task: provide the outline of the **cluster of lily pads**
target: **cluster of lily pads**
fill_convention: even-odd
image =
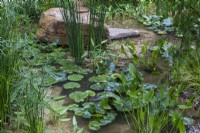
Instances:
[[[53,85],[57,83],[62,83],[65,90],[72,90],[68,97],[75,102],[65,107],[65,111],[73,111],[75,115],[85,118],[90,120],[88,125],[91,130],[99,130],[103,126],[108,124],[114,121],[117,116],[117,112],[124,112],[127,116],[136,117],[132,119],[140,119],[140,116],[136,115],[143,112],[140,112],[141,106],[144,110],[147,107],[151,107],[151,111],[155,113],[147,114],[160,117],[161,112],[170,112],[165,114],[167,119],[173,117],[182,128],[183,123],[182,119],[178,116],[173,116],[173,109],[178,107],[178,97],[181,91],[181,87],[176,92],[176,88],[168,89],[164,89],[153,84],[144,83],[142,75],[135,67],[134,64],[130,64],[128,68],[124,68],[120,73],[115,70],[109,71],[106,73],[96,74],[90,69],[75,65],[72,59],[66,59],[66,52],[61,48],[56,47],[52,46],[49,51],[44,51],[36,45],[32,45],[32,50],[27,50],[23,53],[25,58],[29,59],[30,65],[34,66],[35,69],[33,69],[38,76],[37,80],[44,83],[43,86],[49,86]],[[81,80],[85,80],[90,84],[90,88],[85,88],[81,90]],[[85,77],[89,74],[94,75],[87,79]],[[111,62],[109,67],[113,67],[114,63]],[[177,94],[173,96],[172,90]],[[139,113],[131,114],[135,111]],[[177,112],[180,109],[176,109]],[[173,129],[181,128],[177,127]],[[156,121],[153,123],[156,124]]]
[[[116,73],[93,76],[87,80],[93,83],[88,90],[82,91],[75,91],[69,94],[69,97],[74,100],[75,103],[67,106],[67,111],[73,111],[77,115],[90,120],[88,125],[91,130],[99,130],[101,127],[114,121],[117,116],[117,113],[120,112],[124,113],[125,115],[133,117],[132,119],[143,119],[136,114],[142,113],[140,109],[151,113],[146,114],[147,120],[152,116],[159,118],[158,120],[152,121],[152,125],[156,127],[153,128],[160,130],[159,126],[157,127],[155,126],[159,124],[155,121],[157,121],[165,119],[168,122],[164,125],[160,124],[162,126],[170,125],[174,127],[174,130],[184,130],[184,125],[182,117],[180,113],[177,117],[177,112],[182,109],[182,106],[186,107],[185,105],[179,105],[180,108],[177,108],[178,104],[178,98],[182,89],[181,85],[178,89],[176,87],[169,89],[169,88],[165,90],[164,87],[152,84],[144,83],[142,75],[139,71],[137,71],[133,64],[130,64],[128,68],[124,69],[121,73]],[[172,119],[170,118],[174,117],[174,125],[167,119]],[[149,131],[149,126],[144,124],[145,128]],[[132,121],[135,127],[138,121]],[[162,116],[165,115],[165,117]]]

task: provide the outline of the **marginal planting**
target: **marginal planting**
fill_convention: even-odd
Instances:
[[[72,133],[91,132],[105,131],[110,132],[106,129],[113,127],[117,129],[112,131],[122,132],[117,128],[123,125],[123,132],[126,127],[128,132],[145,133],[162,133],[160,132],[183,133],[188,132],[190,127],[199,122],[200,102],[199,103],[200,85],[200,49],[198,44],[199,32],[199,2],[188,0],[181,1],[153,0],[148,1],[138,0],[85,0],[81,1],[71,0],[11,0],[13,1],[5,0],[0,2],[0,132],[27,133],[72,132]],[[69,48],[58,47],[57,43],[51,43],[45,44],[38,41],[35,35],[36,27],[38,26],[37,21],[42,11],[54,6],[59,6],[64,20],[67,40]],[[154,40],[141,45],[139,42],[142,37],[154,34],[149,31],[141,32],[141,38],[127,39],[125,42],[117,40],[115,46],[111,44],[108,48],[104,45],[110,45],[111,40],[104,40],[108,31],[105,27],[105,20],[116,19],[123,20],[127,18],[132,19],[134,18],[142,23],[158,34],[160,40]],[[88,20],[83,20],[80,8],[86,9],[83,5],[87,7]],[[149,11],[149,9],[152,5],[157,7],[157,16],[153,9]],[[80,121],[82,125],[87,124],[88,128],[78,127]],[[82,21],[88,21],[86,31]],[[176,43],[177,37],[184,37],[179,39],[180,44]],[[141,18],[135,18],[138,14]],[[146,14],[151,12],[155,15]],[[105,126],[114,123],[112,126]],[[167,33],[171,33],[170,37]]]
[[[101,49],[102,49],[106,46],[103,47],[102,44],[103,39],[106,37],[106,32],[108,31],[105,31],[105,18],[107,10],[106,6],[104,6],[108,4],[108,1],[104,0],[98,2],[94,0],[89,0],[89,2],[88,6],[90,10],[90,18],[89,22],[90,24],[88,46],[88,51],[90,51],[94,50],[93,46],[97,46]],[[97,5],[101,5],[102,6],[97,6]]]
[[[63,6],[65,10],[63,10],[61,11],[65,22],[67,35],[70,51],[72,55],[75,59],[75,62],[80,65],[83,64],[83,60],[82,57],[84,53],[84,38],[82,28],[81,20],[80,15],[78,12],[78,8],[79,8],[76,2],[69,0],[66,1],[62,0],[61,2],[62,8]]]

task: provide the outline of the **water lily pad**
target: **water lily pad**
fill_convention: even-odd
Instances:
[[[105,125],[110,123],[116,118],[117,114],[114,112],[110,113],[106,113],[108,114],[102,117],[104,118],[99,120],[101,123],[101,125]]]
[[[80,110],[79,105],[75,104],[71,104],[67,106],[68,108],[68,110],[73,111],[79,110],[79,108]]]
[[[80,74],[84,74],[82,75],[88,74],[94,72],[90,69],[78,69],[76,72]]]
[[[80,67],[75,64],[71,61],[69,60],[64,61],[66,62],[61,62],[59,63],[63,66],[60,67],[60,71],[61,70],[65,72],[70,73],[76,72],[81,69]]]
[[[43,82],[44,80],[43,85],[43,86],[47,86],[45,87],[50,86],[54,84],[57,83],[56,79],[55,79],[51,77],[46,77],[48,78],[44,78]]]
[[[97,75],[99,76],[94,76],[90,78],[89,79],[90,82],[98,82],[96,83],[101,82],[106,82],[106,77],[105,77],[101,75]]]
[[[106,125],[110,123],[114,120],[117,115],[115,112],[110,112],[112,113],[107,113],[107,115],[103,116],[104,117],[97,120],[90,121],[88,126],[89,126],[90,129],[96,131],[100,129],[100,127]]]
[[[120,102],[121,98],[119,96],[111,92],[101,92],[100,94],[99,92],[97,96],[101,97],[99,98],[102,99],[107,98],[105,99],[110,98],[114,98],[115,100],[119,100]]]
[[[69,80],[74,81],[79,81],[83,79],[85,77],[83,75],[77,74],[71,74],[73,75],[69,75],[68,78]]]
[[[106,86],[105,84],[101,84],[97,83],[98,84],[94,84],[89,87],[93,90],[99,90],[97,91],[102,90],[103,90],[107,87]]]
[[[88,90],[84,92],[79,91],[73,92],[68,96],[76,102],[79,103],[80,102],[84,102],[84,99],[88,97],[89,96],[95,96],[95,92]]]
[[[66,89],[71,89],[80,88],[81,87],[79,83],[73,82],[69,82],[65,84],[62,86]]]
[[[90,121],[88,125],[90,129],[96,131],[100,129],[101,123],[98,121]]]

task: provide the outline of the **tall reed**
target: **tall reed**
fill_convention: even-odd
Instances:
[[[37,1],[35,0],[13,0],[13,2],[11,3],[16,4],[15,8],[16,12],[18,12],[20,14],[27,15],[31,20],[35,20],[35,21],[39,19],[40,13],[41,12],[39,7],[38,5],[38,1]],[[40,1],[44,1],[42,0],[38,0]]]
[[[77,11],[78,11],[78,6],[76,2],[71,0],[61,0],[61,7],[65,8],[63,9],[65,10],[61,10],[64,20],[66,28],[67,35],[70,51],[72,55],[75,59],[75,62],[80,65],[81,64],[83,63],[82,55],[84,54],[84,38],[82,28],[81,20],[80,15]]]
[[[10,45],[11,42],[7,42],[3,41],[4,42],[0,42],[0,62],[1,60],[0,67],[0,106],[0,127],[4,127],[4,123],[8,123],[8,116],[10,112],[11,103],[10,101],[12,93],[13,93],[15,84],[18,78],[18,73],[20,64],[19,51],[14,50],[12,47],[14,45]]]
[[[108,5],[108,1],[106,0],[97,1],[95,0],[89,0],[88,7],[89,5],[90,13],[90,18],[89,22],[90,22],[89,34],[88,51],[89,51],[93,50],[93,46],[91,40],[91,39],[93,40],[95,45],[98,45],[100,49],[104,47],[102,47],[102,42],[105,38],[105,27],[104,29],[105,20],[107,9],[105,5]],[[101,6],[98,6],[99,5]]]
[[[44,127],[44,110],[47,106],[48,105],[45,101],[45,95],[44,88],[41,87],[36,81],[37,78],[34,73],[28,73],[26,77],[29,80],[24,80],[22,88],[23,88],[23,95],[21,99],[21,111],[23,111],[22,113],[25,119],[28,124],[27,127],[25,124],[25,130],[29,132],[27,133],[43,133]]]
[[[6,123],[10,123],[8,117],[11,112],[11,103],[10,98],[11,100],[11,94],[12,94],[14,90],[15,84],[17,81],[18,77],[18,73],[20,65],[19,50],[16,49],[14,45],[15,43],[15,36],[17,28],[16,27],[17,24],[16,19],[16,15],[14,11],[14,9],[12,5],[5,1],[0,2],[0,62],[1,60],[0,67],[0,129],[4,127]]]

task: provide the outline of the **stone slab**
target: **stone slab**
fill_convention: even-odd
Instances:
[[[139,31],[131,29],[116,28],[108,28],[109,34],[108,39],[111,40],[116,40],[123,39],[131,37],[136,37],[140,36],[140,35]]]

